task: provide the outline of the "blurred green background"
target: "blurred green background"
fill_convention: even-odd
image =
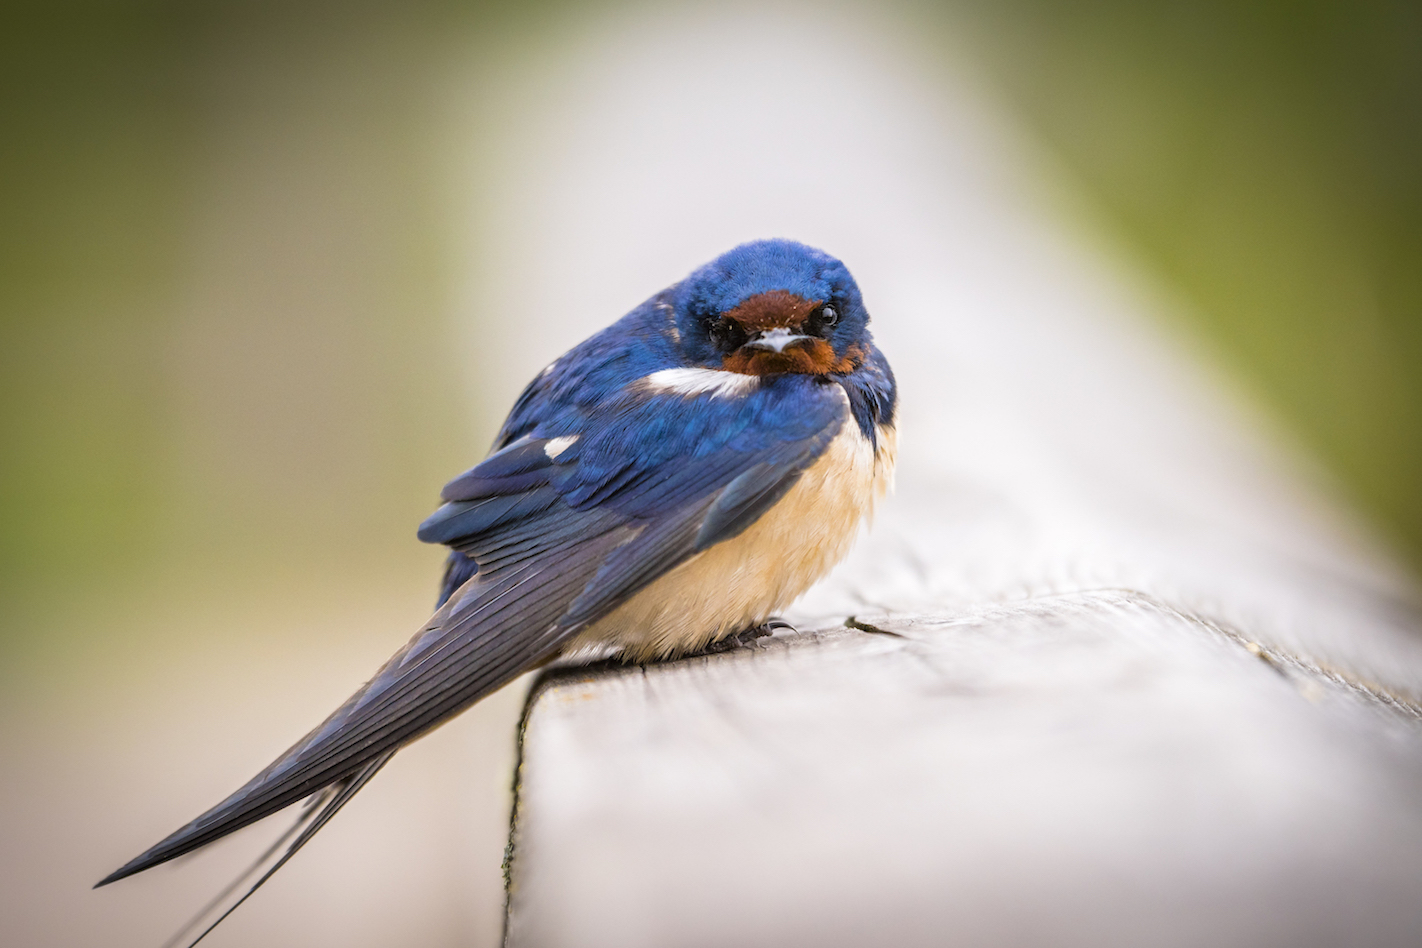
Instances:
[[[139,3],[93,3],[28,10],[4,34],[4,135],[0,137],[0,174],[4,183],[0,442],[0,581],[5,609],[50,607],[68,598],[172,580],[201,585],[300,562],[320,572],[381,571],[409,554],[410,524],[421,517],[433,483],[468,460],[471,438],[452,434],[473,415],[445,340],[447,266],[429,98],[444,41],[419,7]]]
[[[317,720],[388,653],[392,634],[430,605],[442,556],[412,536],[444,481],[480,455],[507,406],[477,404],[479,357],[454,315],[470,201],[450,183],[473,174],[446,92],[468,60],[509,61],[595,21],[607,4],[92,2],[8,5],[0,35],[0,672],[0,730],[38,774],[0,778],[0,790],[63,811],[62,784],[96,780],[106,753],[164,767],[172,753],[123,736],[164,733],[152,717],[191,707],[193,735],[228,726],[212,743],[258,738],[239,755],[214,746],[211,760],[267,760],[297,721]],[[965,59],[1060,167],[1081,238],[1105,244],[1181,300],[1174,317],[1321,460],[1406,561],[1422,564],[1422,5],[1378,2],[1284,3],[962,0],[945,6],[905,2],[896,9],[910,31]],[[497,865],[514,699],[485,729],[479,766],[448,778],[480,801],[475,854],[432,815],[427,838],[408,841],[413,860],[443,843],[449,865],[487,869],[489,898],[472,919],[440,918],[430,925],[477,944],[497,938]],[[96,877],[137,836],[171,830],[173,801],[123,801],[135,824],[80,867]],[[0,865],[7,889],[46,872],[71,887],[75,859],[57,852],[50,867]],[[270,721],[221,723],[256,693],[270,696]],[[248,775],[234,770],[183,791],[206,801]],[[183,911],[216,887],[195,876],[189,895],[163,897]],[[457,753],[439,734],[401,756],[440,753]],[[509,109],[495,85],[474,108]],[[24,851],[42,851],[49,830],[34,829]],[[429,911],[459,900],[427,892]],[[204,770],[185,760],[172,782]],[[371,903],[370,917],[405,918]],[[467,185],[496,195],[497,179]]]
[[[1415,567],[1422,564],[1422,58],[1422,5],[1405,2],[1223,2],[1166,2],[1012,0],[964,4],[982,62],[1027,122],[1074,173],[1081,190],[1119,246],[1184,299],[1183,314],[1239,379],[1326,462],[1380,529]]]

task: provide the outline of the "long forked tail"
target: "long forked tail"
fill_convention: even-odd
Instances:
[[[302,848],[396,753],[391,750],[371,761],[354,774],[323,789],[309,798],[294,824],[265,851],[256,861],[195,915],[164,944],[161,948],[176,948],[186,942],[186,948],[193,948],[244,902]],[[258,873],[262,873],[241,896],[227,904],[245,882]],[[286,850],[273,862],[271,861],[289,840]],[[190,941],[185,941],[195,931],[199,933]]]
[[[609,551],[618,549],[630,531],[610,530],[590,538],[579,536],[566,545],[575,555],[549,570],[532,561],[474,576],[378,672],[321,724],[226,799],[98,882],[96,887],[107,885],[187,853],[334,785],[341,785],[390,752],[418,737],[556,653],[564,641],[584,624],[560,625],[560,617],[593,578]]]

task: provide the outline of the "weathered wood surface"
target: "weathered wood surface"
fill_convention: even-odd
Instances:
[[[575,946],[914,945],[1410,945],[1422,930],[1422,737],[1415,709],[1399,707],[1340,678],[1252,644],[1238,633],[1127,590],[1036,597],[952,617],[881,620],[886,635],[840,627],[760,640],[734,652],[654,666],[555,675],[535,694],[527,723],[514,858],[510,944]]]
[[[1416,945],[1422,927],[1422,616],[1410,583],[1247,409],[1150,324],[1151,298],[1061,237],[1058,227],[1022,201],[1014,140],[943,75],[869,28],[795,24],[794,36],[749,14],[728,26],[670,18],[594,45],[578,96],[504,158],[524,174],[522,215],[559,226],[530,227],[511,214],[488,225],[501,238],[470,290],[481,308],[538,315],[539,346],[508,319],[507,359],[486,368],[501,400],[588,327],[587,313],[638,300],[650,286],[749,236],[793,235],[844,257],[858,277],[903,393],[899,486],[866,541],[791,617],[801,630],[727,653],[656,666],[559,671],[534,693],[527,715],[511,861],[508,940],[515,948],[798,945]],[[835,103],[833,137],[786,135],[785,119],[808,103]],[[726,155],[721,141],[769,143]],[[845,628],[849,615],[893,635]]]

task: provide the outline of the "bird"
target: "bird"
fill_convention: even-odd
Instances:
[[[305,799],[298,822],[268,855],[290,846],[242,900],[270,877],[404,746],[532,668],[594,653],[641,664],[695,653],[766,624],[842,560],[874,506],[892,485],[897,447],[897,386],[889,363],[874,343],[861,290],[841,260],[797,241],[770,238],[741,244],[653,296],[546,366],[520,394],[485,459],[444,486],[439,508],[418,527],[418,539],[449,547],[435,613],[403,647],[327,719],[230,796],[101,880],[96,889],[173,859]]]

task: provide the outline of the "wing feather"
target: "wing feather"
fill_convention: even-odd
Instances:
[[[230,797],[104,879],[100,886],[177,857],[354,775],[530,668],[553,658],[568,639],[693,554],[744,529],[782,496],[836,434],[844,418],[844,401],[804,378],[765,384],[757,398],[726,405],[707,399],[638,397],[546,434],[537,428],[500,450],[445,488],[446,504],[421,526],[421,538],[445,543],[469,556],[478,567],[404,647],[330,717]],[[553,436],[575,440],[575,449],[547,450]]]

